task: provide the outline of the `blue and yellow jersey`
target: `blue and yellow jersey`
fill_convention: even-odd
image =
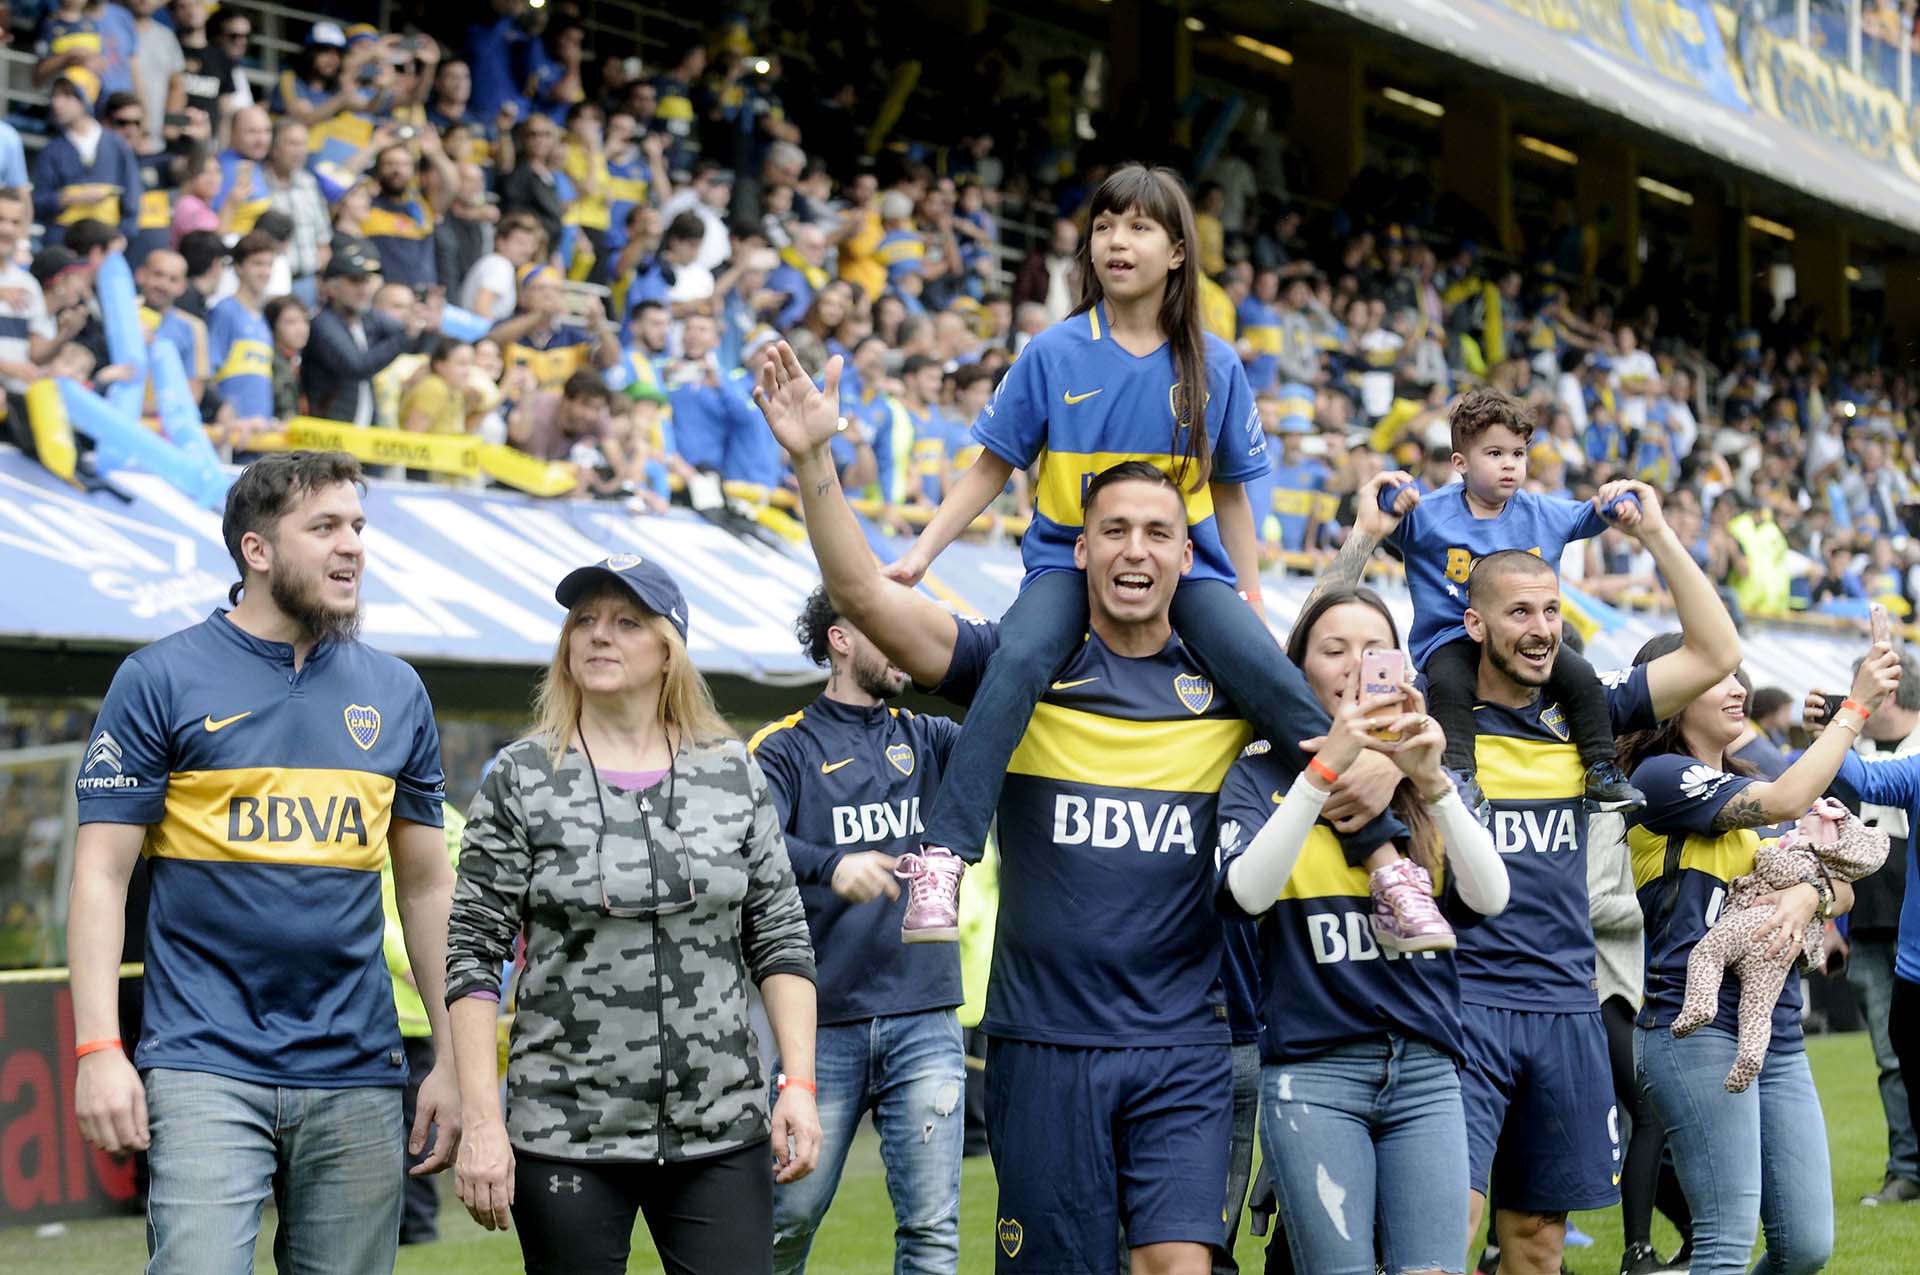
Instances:
[[[911,491],[935,506],[944,498],[954,451],[955,427],[936,405],[929,405],[924,414],[917,414],[903,402],[901,407],[912,427],[911,463],[912,479]]]
[[[215,306],[210,314],[207,326],[210,360],[217,389],[240,417],[273,417],[272,378],[273,335],[263,315],[248,308],[237,296],[230,296]]]
[[[1538,701],[1520,710],[1482,702],[1475,706],[1476,776],[1492,808],[1490,832],[1508,870],[1512,895],[1504,912],[1461,934],[1457,954],[1464,1001],[1491,1007],[1556,1012],[1597,1010],[1595,957],[1587,881],[1588,819],[1584,804],[1585,774],[1561,704]],[[1644,664],[1634,667],[1607,689],[1609,713],[1615,734],[1651,728],[1655,723]]]
[[[1340,1045],[1393,1033],[1418,1037],[1458,1059],[1463,1055],[1459,1010],[1460,982],[1453,953],[1403,956],[1381,950],[1375,940],[1367,869],[1349,865],[1334,831],[1324,822],[1315,824],[1292,872],[1273,907],[1256,918],[1262,1057],[1272,1064],[1308,1058]],[[1229,917],[1246,916],[1227,885],[1227,871],[1279,807],[1295,778],[1262,740],[1254,742],[1229,770],[1219,795],[1217,895],[1222,912]],[[1442,882],[1435,891],[1457,929],[1480,920]]]
[[[630,160],[606,160],[603,176],[603,194],[607,213],[606,240],[609,255],[615,255],[627,240],[627,220],[635,207],[648,202],[650,168],[644,156],[636,152]]]
[[[329,206],[341,199],[354,184],[355,178],[349,174],[348,167],[371,143],[376,121],[370,111],[341,112],[310,127],[308,168],[313,173]]]
[[[574,185],[576,194],[565,210],[565,223],[599,231],[607,230],[611,221],[608,188],[611,174],[603,150],[592,150],[568,138],[564,143],[563,168]],[[586,193],[590,184],[597,192],[590,196]]]
[[[403,1084],[406,1071],[383,952],[380,877],[392,819],[440,827],[443,790],[437,729],[425,691],[411,667],[358,642],[319,644],[296,671],[291,647],[247,635],[217,609],[208,620],[136,651],[120,666],[106,695],[76,786],[81,823],[143,824],[151,879],[145,951],[144,1016],[135,1066],[204,1071],[262,1085],[326,1088]]]
[[[875,250],[875,259],[885,270],[887,283],[891,285],[907,274],[918,274],[924,271],[925,241],[917,231],[909,229],[893,229],[883,234]]]
[[[1251,733],[1175,636],[1152,657],[1121,658],[1092,634],[1055,675],[1009,764],[997,811],[1001,894],[984,1030],[994,1037],[1084,1047],[1228,1043],[1231,1034],[1222,985],[1222,926],[1212,904],[1216,805],[1220,782]],[[962,704],[971,699],[998,644],[997,625],[961,621],[951,666],[937,693]]]
[[[228,232],[242,237],[251,231],[259,219],[271,206],[271,193],[266,183],[262,165],[229,149],[221,153],[219,159],[222,175],[221,185],[213,203],[215,210],[223,213],[232,204],[233,214]]]
[[[434,284],[438,281],[434,239],[435,216],[426,201],[415,198],[391,199],[376,195],[371,201],[361,232],[376,247],[385,281],[417,286]]]
[[[1216,529],[1211,489],[1183,472],[1175,440],[1174,391],[1178,385],[1172,357],[1166,346],[1138,359],[1111,338],[1101,306],[1063,320],[1035,337],[1009,369],[973,429],[974,440],[1019,470],[1039,462],[1034,519],[1021,544],[1027,582],[1048,571],[1073,570],[1073,546],[1083,525],[1082,492],[1096,474],[1123,461],[1144,460],[1171,474],[1184,494],[1195,557],[1189,579],[1238,579]],[[1204,417],[1213,462],[1211,481],[1242,484],[1259,477],[1268,466],[1267,444],[1240,361],[1224,341],[1206,338],[1208,384]]]
[[[1710,767],[1688,755],[1668,754],[1648,758],[1635,769],[1632,782],[1647,796],[1647,807],[1630,818],[1627,837],[1636,889],[1645,919],[1646,985],[1638,1025],[1651,1029],[1669,1027],[1684,1002],[1689,954],[1718,918],[1732,880],[1751,872],[1762,835],[1752,828],[1715,833],[1712,822],[1727,802],[1755,781]],[[1803,1048],[1801,984],[1797,976],[1788,977],[1772,1014],[1771,1051],[1797,1051]],[[1731,1034],[1737,1033],[1741,981],[1735,968],[1727,969],[1713,1025]]]
[[[153,251],[170,248],[174,194],[163,168],[168,156],[136,156],[141,174],[143,192],[137,209],[136,230],[127,252],[129,263],[137,266]]]
[[[1457,482],[1435,493],[1423,494],[1419,505],[1402,520],[1387,540],[1402,551],[1415,614],[1408,641],[1417,666],[1423,666],[1434,650],[1466,635],[1463,621],[1470,571],[1478,560],[1498,551],[1521,550],[1540,556],[1557,570],[1566,543],[1600,534],[1608,525],[1591,504],[1516,491],[1500,514],[1492,518],[1477,518],[1468,506],[1465,485]]]
[[[1273,389],[1278,384],[1280,357],[1284,351],[1285,336],[1278,314],[1267,304],[1250,295],[1240,303],[1237,309],[1237,340],[1249,346],[1252,356],[1246,360],[1246,370],[1251,387],[1257,392]]]
[[[208,329],[204,321],[177,308],[170,308],[164,315],[142,304],[139,314],[148,341],[164,340],[175,347],[180,355],[182,367],[189,378],[204,380],[211,375]],[[269,369],[272,354],[269,350]]]
[[[503,353],[506,368],[524,365],[531,367],[539,390],[559,390],[574,372],[591,367],[594,338],[584,327],[564,323],[547,332],[532,332],[511,343]]]
[[[269,94],[267,107],[275,116],[288,115],[295,104],[315,107],[337,95],[337,90],[311,84],[290,69],[282,71]]]
[[[1272,511],[1278,523],[1282,549],[1298,551],[1307,548],[1307,533],[1311,524],[1326,520],[1321,516],[1320,507],[1330,476],[1329,468],[1317,458],[1303,456],[1298,463],[1288,464],[1281,458],[1273,469]]]
[[[905,471],[896,461],[893,443],[895,411],[905,412],[886,395],[877,391],[868,396],[859,385],[858,378],[843,374],[841,385],[841,413],[858,424],[876,456],[876,480],[871,489],[878,497],[891,503],[904,499],[904,485],[895,478]],[[857,449],[842,435],[836,435],[829,445],[837,471],[842,472],[857,459]]]
[[[846,855],[870,851],[896,855],[919,850],[924,807],[938,787],[960,727],[950,719],[879,705],[864,707],[836,702],[822,695],[801,711],[766,726],[748,744],[766,775],[805,909],[815,955],[819,1022],[825,1025],[956,1007],[963,1000],[958,945],[901,943],[899,933],[909,899],[904,885],[899,899],[849,903],[831,888],[832,875]]]
[[[62,18],[56,13],[50,13],[43,19],[35,49],[36,59],[40,61],[67,54],[104,54],[104,42],[98,25],[92,18],[84,16],[71,20]]]

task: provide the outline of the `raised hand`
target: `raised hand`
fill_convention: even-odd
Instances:
[[[836,355],[827,365],[822,388],[814,385],[789,345],[783,341],[777,343],[771,356],[764,360],[753,396],[776,439],[795,462],[829,443],[840,430],[839,388],[842,360]]]

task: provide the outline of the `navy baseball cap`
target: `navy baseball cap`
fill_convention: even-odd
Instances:
[[[687,606],[682,590],[665,568],[636,554],[615,554],[596,564],[579,568],[568,574],[554,591],[557,602],[570,610],[588,591],[607,581],[615,583],[629,593],[637,604],[648,611],[668,618],[685,641],[688,635]]]

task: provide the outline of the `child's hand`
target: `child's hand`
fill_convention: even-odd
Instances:
[[[134,380],[138,374],[132,366],[113,364],[100,369],[95,373],[94,381],[97,386],[102,386]]]
[[[910,549],[897,560],[880,568],[884,577],[907,587],[914,587],[919,584],[930,564],[923,561],[918,553],[916,544],[915,548]]]
[[[1412,475],[1404,471],[1382,471],[1367,481],[1356,494],[1354,527],[1378,540],[1391,534],[1405,515],[1418,505],[1420,498]],[[1394,501],[1392,514],[1381,508],[1381,492],[1393,487],[1403,487]]]
[[[1643,541],[1667,527],[1656,490],[1649,484],[1635,480],[1623,479],[1604,484],[1594,496],[1595,507],[1608,522],[1634,538]],[[1616,512],[1615,506],[1628,497],[1633,497],[1639,505],[1629,501]]]
[[[777,343],[773,356],[765,360],[752,395],[779,443],[792,459],[798,462],[817,449],[825,446],[839,430],[839,385],[842,361],[838,355],[831,359],[826,368],[823,387],[815,387],[789,345],[784,341]]]

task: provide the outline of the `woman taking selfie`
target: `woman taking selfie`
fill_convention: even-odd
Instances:
[[[448,998],[468,1135],[455,1175],[461,1201],[490,1230],[516,1222],[529,1275],[625,1272],[636,1211],[644,1214],[665,1269],[678,1275],[726,1275],[771,1271],[771,1186],[805,1176],[817,1160],[820,1132],[813,1094],[814,968],[805,918],[764,777],[718,714],[685,646],[687,603],[664,568],[629,554],[569,574],[555,593],[568,615],[537,696],[534,731],[500,752],[470,810],[450,926]],[[523,929],[527,945],[513,1025],[502,1121],[495,1050],[498,973]],[[758,984],[787,1074],[770,1118],[747,1006],[747,980]]]
[[[1463,1047],[1458,976],[1451,950],[1391,956],[1376,947],[1367,869],[1350,865],[1337,837],[1319,818],[1334,781],[1369,748],[1389,753],[1404,775],[1390,806],[1410,832],[1409,854],[1435,881],[1442,909],[1456,926],[1502,911],[1509,895],[1507,872],[1485,828],[1466,809],[1441,761],[1445,740],[1417,690],[1398,685],[1389,693],[1365,695],[1361,667],[1370,652],[1404,678],[1396,628],[1384,603],[1370,589],[1326,589],[1310,603],[1291,633],[1286,652],[1333,723],[1308,769],[1292,774],[1276,752],[1254,743],[1228,773],[1220,794],[1218,887],[1223,911],[1259,918],[1263,1065],[1262,1135],[1296,1269],[1322,1275],[1370,1275],[1378,1263],[1395,1272],[1458,1270],[1468,1223],[1467,1143],[1457,1066]],[[1338,1215],[1327,1207],[1331,1186],[1345,1201]]]

